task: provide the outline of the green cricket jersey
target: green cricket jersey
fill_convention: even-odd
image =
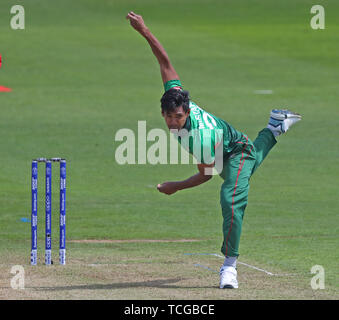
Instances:
[[[179,135],[178,140],[185,149],[196,158],[199,163],[209,164],[215,161],[216,149],[218,147],[222,147],[223,158],[226,159],[233,153],[241,149],[241,145],[244,141],[244,134],[238,131],[225,121],[205,111],[193,102],[190,100],[190,114],[183,128],[188,131],[189,139],[184,139],[184,136]],[[170,80],[164,84],[165,91],[175,87],[182,87],[180,80]]]

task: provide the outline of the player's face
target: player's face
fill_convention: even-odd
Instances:
[[[185,124],[186,120],[190,113],[190,109],[186,114],[182,106],[181,106],[177,108],[176,109],[176,110],[170,113],[163,112],[162,115],[164,118],[169,129],[175,129],[179,130],[183,128]]]

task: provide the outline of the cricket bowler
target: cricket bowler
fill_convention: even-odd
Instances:
[[[202,155],[197,163],[198,173],[185,180],[158,184],[157,189],[162,193],[170,195],[180,190],[197,186],[210,180],[213,176],[210,169],[215,166],[216,149],[222,148],[222,170],[218,175],[224,180],[220,192],[220,201],[223,219],[223,240],[221,251],[225,257],[224,262],[220,269],[220,288],[238,288],[237,273],[237,259],[239,255],[239,246],[244,212],[247,205],[250,178],[260,165],[277,141],[276,137],[286,132],[292,125],[301,120],[301,115],[285,109],[275,109],[271,111],[267,127],[261,130],[253,142],[247,135],[237,130],[227,122],[202,109],[190,100],[188,91],[184,90],[178,75],[172,65],[166,52],[160,43],[147,27],[144,22],[142,16],[129,12],[126,18],[130,21],[131,26],[146,39],[159,63],[165,91],[161,99],[161,109],[162,115],[167,125],[170,130],[185,130],[189,133],[191,138],[186,149],[194,156],[194,150],[210,150],[211,155],[206,159]],[[183,145],[179,135],[177,140]]]

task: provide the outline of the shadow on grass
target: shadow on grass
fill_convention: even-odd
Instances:
[[[205,288],[209,289],[218,288],[215,286],[209,286],[205,287],[201,286],[192,287],[172,285],[186,279],[178,278],[173,279],[168,279],[154,280],[139,282],[128,282],[105,284],[96,284],[74,285],[67,286],[45,287],[35,287],[32,288],[41,291],[52,291],[75,290],[109,290],[129,288],[143,288],[147,287],[158,288],[186,289]]]

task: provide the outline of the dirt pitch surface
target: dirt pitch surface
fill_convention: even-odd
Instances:
[[[339,299],[334,289],[318,290],[312,290],[310,284],[310,274],[288,274],[280,270],[269,270],[276,275],[270,275],[262,271],[252,268],[250,263],[243,257],[238,265],[238,272],[239,290],[222,290],[218,288],[219,275],[218,271],[223,260],[218,254],[194,253],[187,253],[187,248],[179,247],[189,245],[181,242],[168,244],[157,243],[147,243],[119,242],[113,243],[98,243],[94,244],[74,243],[68,255],[67,266],[62,266],[55,264],[48,267],[42,264],[43,253],[40,249],[40,260],[38,266],[30,266],[27,262],[27,250],[17,255],[7,252],[0,267],[0,299],[117,299],[121,300],[134,299],[142,300],[149,299],[183,300],[188,299],[202,300],[235,299]],[[24,266],[25,278],[24,289],[11,289],[11,279],[15,276],[9,272],[14,265],[20,265]],[[168,247],[160,249],[160,245]]]

